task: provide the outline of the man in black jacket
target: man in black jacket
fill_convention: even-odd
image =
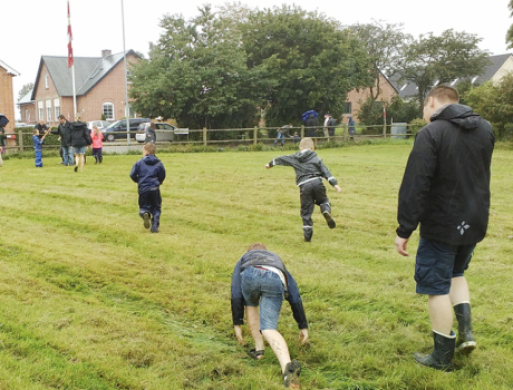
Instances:
[[[409,256],[406,250],[408,239],[420,222],[420,238],[415,267],[416,292],[429,295],[428,308],[433,329],[434,351],[428,355],[416,353],[415,358],[420,364],[446,371],[453,369],[452,360],[455,349],[462,353],[470,353],[476,346],[472,331],[469,288],[463,272],[468,268],[476,244],[484,238],[487,229],[490,201],[490,167],[495,139],[491,125],[468,107],[458,104],[457,90],[447,86],[438,86],[429,93],[424,106],[424,118],[428,123],[417,134],[412,152],[409,157],[399,195],[397,236],[395,243],[397,251],[404,256]],[[452,330],[453,318],[452,305],[458,322],[458,340]]]
[[[264,356],[264,338],[267,340],[281,365],[285,387],[298,389],[301,366],[297,360],[291,360],[287,344],[284,338],[277,330],[277,325],[283,299],[285,296],[291,307],[295,319],[300,330],[299,340],[304,344],[308,341],[308,325],[297,284],[286,268],[278,255],[267,250],[266,245],[259,243],[253,243],[237,263],[233,271],[231,287],[231,304],[234,329],[237,340],[244,345],[241,326],[244,322],[244,308],[246,311],[248,324],[255,343],[255,349],[248,351],[251,357],[258,360]],[[260,314],[258,309],[260,305]]]
[[[74,165],[74,157],[73,148],[71,145],[71,130],[70,123],[63,114],[58,117],[59,125],[55,133],[59,135],[60,139],[61,147],[63,162],[65,166],[70,166]]]

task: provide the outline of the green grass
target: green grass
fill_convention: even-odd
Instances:
[[[289,343],[292,357],[303,362],[302,389],[509,389],[513,387],[513,300],[511,260],[513,252],[512,151],[496,150],[493,163],[491,220],[488,237],[478,246],[468,274],[472,295],[478,349],[468,358],[456,357],[457,372],[448,374],[420,367],[411,356],[417,350],[428,351],[432,344],[425,297],[414,294],[414,258],[403,258],[394,252],[397,194],[411,142],[396,142],[318,150],[321,157],[342,185],[342,195],[328,189],[338,227],[330,231],[316,209],[313,243],[303,243],[298,194],[292,168],[276,167],[266,172],[264,165],[281,151],[186,154],[161,154],[169,176],[161,188],[164,201],[160,234],[146,232],[138,215],[136,187],[127,174],[139,156],[107,156],[101,166],[89,163],[82,174],[58,165],[58,158],[44,158],[44,169],[33,168],[33,159],[9,159],[0,170],[0,206],[2,210],[2,234],[0,238],[0,389],[282,389],[279,366],[269,347],[263,361],[251,361],[234,339],[229,302],[230,279],[234,264],[252,241],[261,241],[281,256],[299,284],[310,325],[311,344],[303,348],[297,343],[298,329],[286,304],[278,327]],[[418,238],[416,233],[408,245],[414,255]],[[249,331],[244,327],[246,342],[251,342]]]

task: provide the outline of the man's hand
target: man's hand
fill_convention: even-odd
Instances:
[[[403,256],[410,256],[408,252],[406,251],[407,247],[408,238],[404,238],[397,236],[395,240],[395,245],[398,252],[400,254]]]
[[[265,167],[266,169],[270,169],[271,168],[269,164],[266,164]]]
[[[336,192],[341,193],[341,189],[339,185],[335,185],[334,188],[338,191]]]
[[[307,343],[309,338],[308,331],[308,329],[301,329],[300,332],[299,336],[299,340],[301,343],[303,345]]]
[[[244,346],[245,344],[242,333],[242,330],[240,325],[235,325],[234,328],[235,334],[237,339],[240,344]]]

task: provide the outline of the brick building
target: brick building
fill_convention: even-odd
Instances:
[[[104,114],[107,120],[112,121],[125,117],[125,87],[123,53],[111,54],[110,50],[104,50],[101,57],[74,57],[77,111],[81,121],[99,120]],[[29,112],[32,124],[41,119],[50,124],[57,125],[57,118],[61,113],[73,121],[73,95],[71,69],[68,68],[68,57],[42,56],[31,96],[26,98],[24,104],[20,105],[22,122],[26,122]],[[126,54],[128,68],[141,58],[132,50],[128,50]],[[130,100],[128,106],[130,111]]]
[[[0,59],[0,112],[10,120],[8,124],[5,129],[6,132],[14,132],[15,122],[15,109],[12,78],[21,75],[17,71],[12,68],[2,61]]]
[[[368,89],[360,89],[359,91],[355,89],[350,91],[347,97],[344,112],[344,117],[352,116],[357,123],[358,121],[358,113],[362,104],[369,98],[370,94],[370,90]],[[379,84],[380,92],[377,98],[378,101],[385,101],[389,102],[392,98],[398,95],[398,91],[390,81],[380,72],[379,80]],[[377,79],[375,84],[377,87]]]

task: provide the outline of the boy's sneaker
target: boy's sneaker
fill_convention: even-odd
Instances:
[[[325,218],[330,229],[334,229],[336,227],[336,223],[334,220],[331,216],[329,211],[324,211],[323,214],[324,218]]]
[[[143,214],[143,218],[145,230],[146,229],[150,228],[150,214],[146,212],[146,213]]]
[[[301,366],[300,362],[296,360],[292,360],[291,362],[286,365],[285,371],[283,374],[283,383],[286,388],[299,389],[300,387],[300,383],[299,378],[301,370]]]
[[[154,225],[152,225],[151,228],[151,232],[154,233],[158,233],[158,226]]]

